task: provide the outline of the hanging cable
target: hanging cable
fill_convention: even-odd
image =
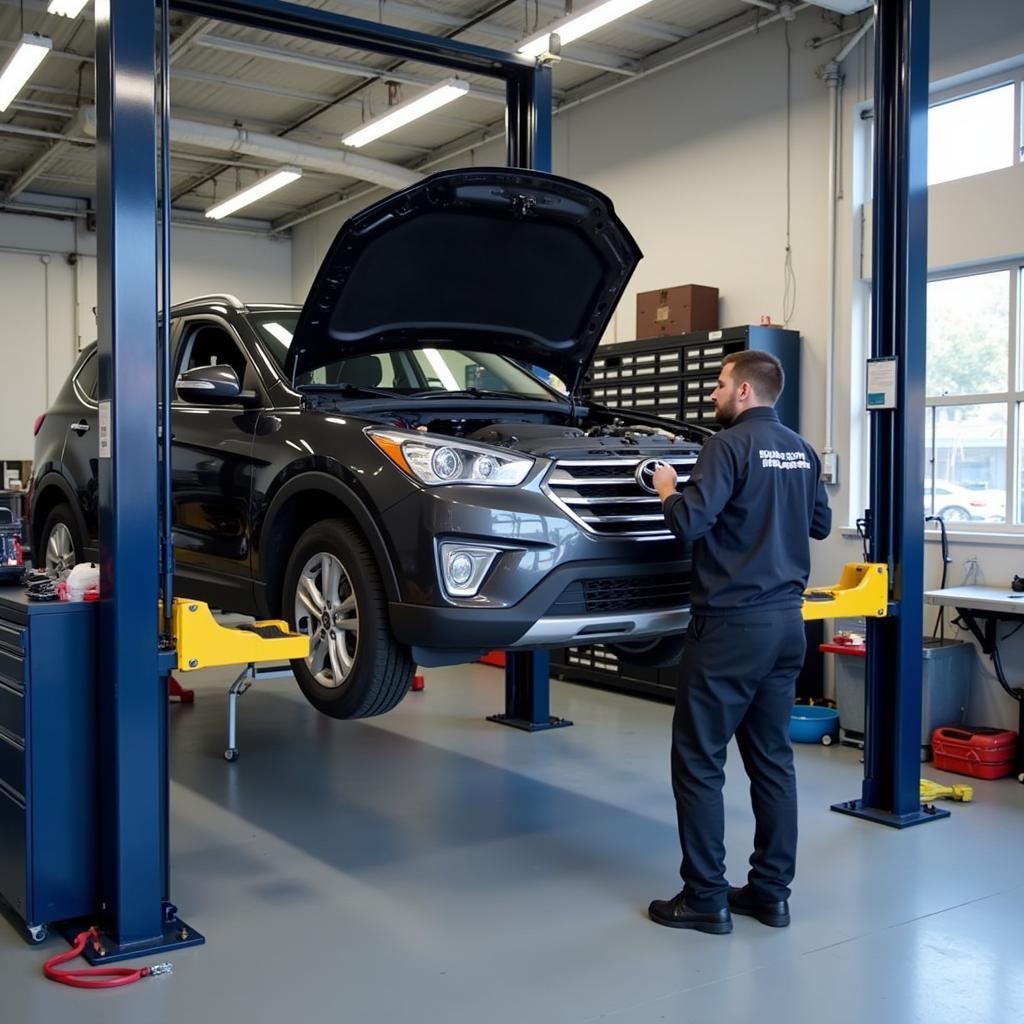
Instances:
[[[952,561],[949,551],[949,544],[945,521],[941,515],[925,515],[925,522],[938,522],[941,538],[941,549],[942,567],[940,589],[945,589],[947,581],[948,567]],[[945,610],[944,606],[940,606],[933,631],[932,638],[938,637],[944,641]]]
[[[98,929],[91,928],[76,935],[72,948],[47,960],[43,968],[43,973],[49,980],[73,987],[87,989],[106,989],[125,986],[147,977],[173,973],[173,965],[167,962],[138,968],[124,967],[87,968],[57,970],[58,966],[80,956],[88,943],[96,950],[101,949]]]
[[[792,50],[790,37],[789,22],[785,21],[783,26],[786,49],[786,127],[785,131],[786,161],[786,232],[782,313],[784,326],[788,327],[795,310],[796,298],[796,279],[792,259],[791,228],[791,154],[792,150],[791,139],[792,87]]]

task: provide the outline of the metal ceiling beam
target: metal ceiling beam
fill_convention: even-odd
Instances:
[[[403,71],[390,72],[355,62],[322,57],[280,47],[221,36],[208,35],[197,42],[197,46],[314,68],[333,73],[368,79],[384,77],[388,80],[410,85],[428,87],[438,84],[438,79]],[[505,104],[504,91],[474,85],[471,95],[475,98]]]
[[[273,86],[259,81],[232,77],[210,73],[176,68],[172,75],[172,81],[185,81],[255,92],[268,95],[314,103],[331,103],[334,98],[330,94],[312,92],[279,86]],[[357,100],[344,101],[344,103],[361,106],[361,101]]]
[[[352,151],[315,146],[276,136],[249,132],[243,128],[220,126],[175,117],[170,119],[171,142],[233,153],[240,153],[264,158],[281,165],[294,164],[300,167],[371,181],[393,189],[405,187],[422,179],[422,174],[394,164],[361,155]],[[83,111],[82,128],[88,136],[96,133],[96,110]]]
[[[454,14],[411,3],[397,3],[389,0],[385,12],[394,17],[405,17],[410,20],[445,28],[459,28],[465,24],[465,14]],[[597,65],[603,70],[611,70],[617,60],[620,65],[632,63],[637,56],[586,43],[581,44],[573,42],[570,53],[563,55],[562,62],[590,66]],[[496,24],[489,20],[482,20],[464,31],[497,39],[510,48],[523,41],[523,33],[509,26]],[[372,10],[376,13],[379,9],[379,0],[349,0],[349,6]],[[686,36],[675,32],[660,37],[671,41],[677,41]],[[545,4],[564,15],[564,0],[561,5]]]
[[[416,62],[438,65],[450,70],[499,78],[520,77],[525,81],[535,70],[535,61],[514,54],[362,20],[279,0],[170,0],[174,9],[206,17],[218,18],[260,30],[285,34]]]

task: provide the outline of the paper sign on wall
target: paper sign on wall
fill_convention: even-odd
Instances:
[[[896,408],[897,356],[872,358],[867,360],[866,409],[873,411]]]

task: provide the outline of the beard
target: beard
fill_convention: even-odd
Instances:
[[[733,407],[729,404],[721,404],[715,406],[714,417],[715,421],[724,427],[728,427],[732,422],[735,417]]]

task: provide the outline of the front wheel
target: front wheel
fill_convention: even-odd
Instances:
[[[393,709],[407,693],[415,671],[408,648],[396,642],[390,632],[383,584],[374,558],[362,536],[343,520],[325,520],[304,532],[291,555],[285,576],[282,610],[295,630],[310,637],[310,655],[305,659],[291,662],[298,682],[308,701],[321,712],[338,719],[355,719],[377,715]]]

